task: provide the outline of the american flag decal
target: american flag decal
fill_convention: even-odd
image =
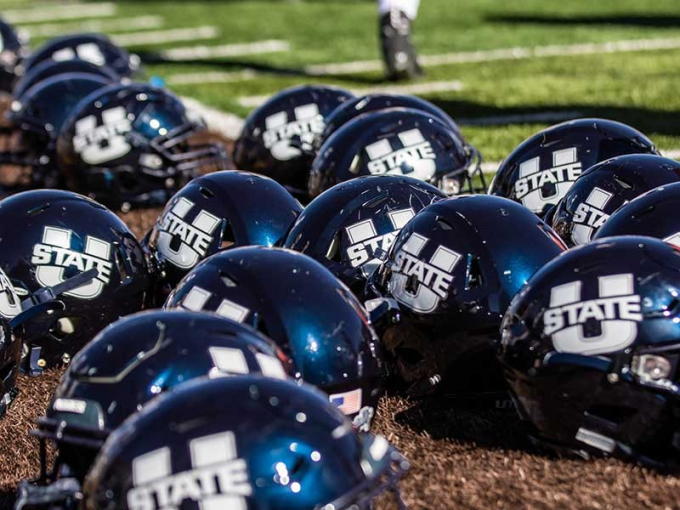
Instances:
[[[362,397],[362,389],[357,389],[348,392],[330,395],[329,399],[331,403],[338,407],[345,415],[350,415],[358,413],[361,409]]]

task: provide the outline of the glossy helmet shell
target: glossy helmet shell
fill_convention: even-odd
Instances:
[[[642,195],[619,209],[611,217],[597,233],[594,239],[600,239],[613,236],[631,235],[648,236],[663,240],[675,246],[680,248],[680,221],[678,221],[677,209],[680,202],[680,183],[672,183],[654,189]]]
[[[238,169],[259,173],[271,177],[286,187],[296,196],[302,198],[306,197],[309,172],[313,158],[313,150],[312,145],[315,137],[321,134],[325,126],[325,120],[332,111],[345,101],[354,97],[351,93],[339,88],[319,85],[305,85],[287,89],[273,96],[248,116],[240,136],[235,142],[233,159]]]
[[[165,284],[173,289],[185,275],[202,260],[221,250],[252,245],[274,246],[283,240],[290,227],[302,211],[301,205],[278,182],[266,177],[241,171],[222,171],[208,174],[193,180],[174,195],[146,238],[144,243],[162,266]]]
[[[23,343],[23,337],[20,330],[11,327],[10,321],[19,315],[22,309],[20,300],[11,282],[0,268],[0,390],[0,418],[2,418],[18,392],[16,385],[16,380],[19,372]]]
[[[121,77],[131,77],[140,72],[140,60],[138,56],[130,53],[115,44],[106,36],[102,34],[86,33],[71,34],[51,39],[29,55],[22,65],[24,74],[27,74],[40,63],[48,59],[60,61],[79,59],[88,61],[100,66],[105,66],[113,70]]]
[[[361,299],[367,279],[377,267],[385,256],[401,228],[423,208],[437,200],[446,198],[445,194],[435,187],[421,181],[407,177],[393,176],[367,176],[342,182],[321,194],[307,206],[290,231],[283,246],[305,254],[315,259],[326,267]]]
[[[535,440],[560,452],[576,453],[582,456],[609,455],[641,461],[657,467],[677,462],[680,451],[677,444],[680,343],[678,296],[680,289],[680,252],[663,242],[647,237],[627,236],[596,241],[570,250],[537,272],[513,301],[504,319],[502,340],[499,356],[521,417],[525,420]]]
[[[2,187],[3,191],[14,192],[34,188],[46,187],[51,188],[63,186],[61,176],[55,160],[56,143],[58,132],[76,105],[89,94],[111,83],[107,78],[85,73],[65,73],[48,78],[36,84],[23,94],[20,100],[13,101],[6,115],[19,139],[16,150],[0,153],[0,163],[32,167],[28,183],[8,184]]]
[[[121,81],[121,77],[113,70],[105,66],[99,66],[91,62],[79,59],[60,61],[56,61],[49,59],[39,63],[18,80],[12,92],[13,100],[21,100],[21,98],[31,87],[44,80],[53,76],[66,73],[82,73],[95,75],[106,79],[111,83],[117,82]]]
[[[328,393],[330,400],[341,405],[347,415],[358,417],[357,426],[367,428],[375,411],[381,391],[381,356],[378,350],[378,340],[359,302],[344,285],[319,263],[304,255],[289,250],[263,247],[245,247],[219,253],[203,261],[186,276],[167,300],[165,308],[181,308],[215,313],[253,326],[270,338],[292,359],[298,376]]]
[[[37,370],[67,361],[102,329],[121,316],[138,311],[142,308],[146,291],[151,277],[140,245],[124,223],[105,207],[82,196],[66,191],[36,190],[19,193],[0,201],[0,263],[20,295],[33,294],[43,288],[58,285],[70,278],[93,268],[97,269],[97,277],[59,297],[62,307],[50,315],[43,335],[28,347],[32,371]]]
[[[376,273],[373,284],[378,295],[396,300],[400,309],[401,322],[387,328],[381,338],[403,381],[412,385],[435,376],[441,378],[441,390],[453,394],[478,393],[502,391],[502,382],[493,349],[499,338],[499,326],[508,305],[515,294],[533,274],[565,249],[556,234],[535,215],[520,205],[507,199],[483,195],[474,195],[440,201],[424,209],[402,229],[392,247],[387,260]]]
[[[273,510],[308,510],[314,508],[369,508],[376,496],[394,488],[398,479],[409,465],[381,436],[355,433],[338,410],[328,403],[324,395],[306,386],[300,387],[292,382],[250,376],[244,377],[193,381],[160,398],[127,421],[109,437],[84,486],[84,506],[87,510],[140,508],[155,505],[154,501],[163,494],[173,494],[172,507],[193,510],[207,507]],[[220,479],[220,484],[201,482],[206,474],[211,480]]]
[[[556,125],[539,132],[525,141],[510,154],[502,163],[489,188],[490,194],[506,197],[522,204],[541,217],[562,199],[581,173],[595,164],[613,157],[628,154],[659,154],[654,144],[643,134],[631,127],[621,123],[602,119],[580,119]]]
[[[28,53],[26,42],[13,26],[0,18],[0,91],[8,93],[11,93],[17,78],[17,68]]]
[[[468,191],[475,191],[469,173],[475,157],[466,150],[461,139],[447,124],[426,112],[405,108],[394,108],[372,112],[359,117],[341,127],[322,146],[313,163],[309,181],[309,194],[313,197],[341,182],[364,175],[403,175],[430,183],[450,194],[456,194],[464,188]]]
[[[599,229],[615,211],[635,198],[656,187],[680,181],[680,162],[655,155],[627,155],[613,158],[597,164],[584,172],[576,181],[556,207],[551,223],[553,228],[569,247],[589,242]]]
[[[193,144],[190,139],[206,129],[203,121],[189,114],[178,97],[163,89],[144,84],[115,84],[88,96],[76,106],[60,133],[57,146],[57,158],[70,189],[86,194],[110,207],[127,210],[132,206],[164,205],[170,197],[207,165],[226,164],[226,153],[221,145],[213,144]]]
[[[376,111],[397,107],[414,109],[428,113],[434,117],[439,119],[449,126],[462,140],[463,137],[459,127],[449,115],[437,106],[419,97],[408,95],[380,94],[370,94],[364,96],[352,98],[339,105],[326,119],[326,126],[323,131],[315,140],[315,149],[318,151],[325,141],[342,126],[361,115]]]
[[[82,479],[107,435],[126,419],[159,395],[172,390],[186,381],[207,375],[211,378],[255,374],[284,379],[292,368],[290,362],[271,341],[250,327],[217,316],[183,311],[152,311],[138,313],[119,320],[102,331],[76,355],[62,378],[36,435],[56,441],[59,451],[58,464],[65,464]]]

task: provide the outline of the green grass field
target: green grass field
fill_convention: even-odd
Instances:
[[[468,125],[481,118],[549,112],[557,114],[607,117],[629,123],[646,133],[664,150],[680,149],[680,124],[676,119],[680,106],[679,49],[510,59],[427,67],[427,75],[421,82],[461,80],[463,90],[420,95],[444,108],[455,119],[464,119],[464,133],[481,151],[488,162],[502,159],[520,142],[535,131],[558,121],[497,120],[495,124]],[[294,84],[324,82],[354,89],[368,89],[385,85],[380,71],[320,77],[307,75],[306,66],[379,59],[375,0],[269,0],[195,1],[137,0],[115,2],[116,12],[105,20],[153,15],[162,17],[162,30],[210,25],[218,28],[220,34],[214,39],[130,47],[150,58],[163,49],[179,46],[236,44],[275,39],[289,42],[289,51],[178,63],[148,63],[147,72],[170,80],[178,74],[206,72],[232,72],[252,68],[259,70],[253,76],[228,83],[170,85],[178,94],[191,96],[219,109],[245,116],[249,110],[238,103],[241,96],[267,95]],[[527,0],[504,2],[489,0],[423,0],[414,38],[422,56],[521,47],[599,43],[633,40],[670,39],[680,49],[680,7],[676,0],[645,2],[626,0],[587,1]],[[46,1],[4,0],[0,6],[28,8]],[[44,38],[33,38],[33,44],[39,44]],[[35,28],[35,24],[24,24],[23,28]]]

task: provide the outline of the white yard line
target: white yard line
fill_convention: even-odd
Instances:
[[[290,46],[287,41],[277,40],[266,40],[251,43],[233,44],[214,46],[198,46],[175,48],[161,52],[161,56],[167,60],[176,61],[185,61],[205,59],[217,59],[226,57],[243,56],[265,53],[280,52],[289,52]]]
[[[213,39],[219,37],[219,29],[214,26],[201,26],[197,27],[162,30],[143,32],[126,33],[111,36],[112,40],[116,43],[122,46],[130,46],[160,44],[175,42],[191,41]]]
[[[172,75],[165,80],[168,85],[202,85],[208,83],[225,83],[242,81],[254,78],[258,74],[253,70],[245,70],[234,72],[219,72],[191,73]]]
[[[32,9],[23,9],[5,10],[2,14],[5,19],[11,23],[16,24],[30,23],[51,22],[59,20],[82,19],[112,16],[116,14],[116,5],[112,2],[106,2],[104,3],[83,4],[67,5],[56,5],[52,7],[43,7]]]
[[[163,27],[163,18],[160,16],[151,15],[149,16],[140,16],[133,18],[123,18],[103,20],[89,20],[72,23],[52,23],[38,24],[23,28],[22,30],[32,37],[49,37],[67,34],[77,32],[110,32],[134,30],[144,30],[157,29]]]
[[[244,120],[237,116],[229,113],[224,112],[206,105],[197,100],[187,97],[181,97],[182,100],[187,108],[197,113],[204,118],[209,128],[210,129],[223,135],[228,138],[235,140],[240,135],[244,122]]]
[[[402,85],[395,85],[379,86],[364,88],[350,89],[351,92],[359,96],[371,93],[410,94],[419,94],[424,95],[439,92],[445,92],[458,91],[462,90],[463,86],[462,82],[457,81],[440,81]],[[271,97],[267,95],[259,95],[257,96],[246,96],[238,98],[238,102],[241,106],[249,108],[258,107]]]

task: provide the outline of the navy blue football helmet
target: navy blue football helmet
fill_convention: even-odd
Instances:
[[[307,184],[309,172],[314,155],[313,148],[314,139],[323,132],[327,116],[344,102],[354,97],[351,93],[339,88],[319,85],[305,85],[290,88],[276,94],[248,116],[240,136],[235,142],[233,159],[238,169],[262,174],[271,177],[283,185],[297,197],[304,200],[307,196]]]
[[[327,401],[324,395],[307,386],[300,387],[289,381],[250,376],[244,377],[190,382],[171,394],[164,396],[132,417],[110,436],[87,478],[83,492],[85,508],[90,510],[156,508],[158,501],[167,502],[168,507],[195,510],[206,508],[257,510],[368,509],[379,495],[393,490],[399,509],[405,509],[397,488],[398,480],[408,468],[407,461],[381,436],[355,433],[344,416]]]
[[[558,452],[575,454],[585,457],[604,455],[638,461],[657,468],[678,468],[680,456],[678,433],[680,429],[680,328],[680,310],[678,298],[680,291],[680,251],[653,238],[627,236],[599,240],[570,250],[547,265],[533,276],[511,304],[504,319],[499,357],[521,418],[525,421],[533,440]]]
[[[22,311],[21,302],[11,282],[0,268],[0,418],[4,416],[8,408],[17,394],[16,381],[19,372],[23,343],[23,338],[13,326],[10,321],[18,316]]]
[[[207,376],[212,378],[256,374],[277,378],[285,378],[292,373],[292,365],[283,353],[268,339],[250,327],[213,315],[174,310],[143,312],[123,318],[102,331],[76,355],[62,378],[44,417],[38,421],[39,427],[34,433],[37,437],[54,441],[59,451],[52,473],[43,473],[43,480],[72,477],[82,480],[108,434],[154,398],[194,378]]]
[[[331,272],[309,257],[289,250],[263,247],[246,247],[221,252],[205,260],[188,273],[169,297],[165,306],[213,313],[253,326],[274,341],[293,362],[298,377],[324,390],[332,402],[354,419],[357,428],[368,429],[382,391],[382,360],[377,337],[361,305],[348,288],[335,278]]]
[[[19,193],[0,201],[0,264],[13,284],[20,297],[36,294],[43,289],[61,286],[69,279],[92,272],[92,276],[83,283],[60,296],[54,310],[43,321],[43,334],[32,339],[26,347],[26,369],[36,374],[48,367],[68,363],[73,355],[102,329],[121,316],[139,311],[143,306],[152,276],[140,244],[124,223],[110,211],[96,202],[71,192],[52,190],[36,190]]]
[[[643,134],[631,127],[621,123],[603,119],[578,119],[553,126],[539,132],[523,142],[503,161],[490,186],[489,193],[511,199],[520,203],[541,217],[545,215],[549,209],[561,200],[583,171],[602,161],[625,154],[659,154],[653,143]]]
[[[65,73],[48,78],[36,84],[23,94],[20,100],[14,101],[6,115],[11,125],[11,129],[17,138],[17,148],[7,152],[0,153],[0,164],[15,165],[30,170],[29,174],[13,182],[1,182],[0,191],[10,193],[35,188],[54,188],[62,186],[61,176],[55,161],[56,141],[59,130],[78,102],[92,92],[109,84],[110,80],[103,77],[85,73]]]
[[[70,189],[89,196],[109,207],[126,211],[135,206],[164,205],[173,194],[208,166],[227,168],[228,160],[225,148],[218,144],[198,142],[193,138],[205,130],[204,122],[187,111],[179,98],[164,89],[145,84],[116,84],[96,92],[83,99],[74,109],[60,132],[57,145],[57,160]]]
[[[463,141],[464,139],[459,127],[449,115],[437,106],[419,97],[408,95],[380,94],[371,94],[363,96],[352,98],[339,105],[326,119],[326,125],[322,133],[316,137],[314,145],[317,152],[325,141],[342,126],[361,115],[376,111],[398,107],[415,109],[428,113],[448,125]],[[464,141],[464,145],[468,146],[470,151],[477,152],[470,144]]]
[[[0,20],[0,91],[11,94],[17,78],[18,67],[21,63],[28,53],[26,42],[16,29],[12,25],[1,19]]]
[[[659,156],[643,154],[619,156],[595,165],[583,173],[556,206],[549,224],[568,246],[587,243],[615,211],[635,198],[656,187],[680,181],[680,165],[677,161]]]
[[[464,140],[445,122],[426,112],[408,108],[391,108],[365,114],[343,125],[322,146],[313,162],[308,185],[310,196],[315,197],[336,184],[364,175],[403,175],[421,180],[437,187],[449,195],[453,195],[463,192],[474,192],[476,188],[473,178],[480,179],[484,186],[478,154],[470,152],[464,144]]]
[[[423,208],[440,199],[446,198],[445,194],[435,187],[416,179],[400,176],[368,176],[347,181],[333,187],[316,198],[307,206],[290,231],[283,246],[301,252],[320,262],[362,299],[367,279],[386,255],[401,228]]]
[[[558,236],[535,215],[515,202],[498,197],[475,195],[444,200],[424,208],[401,230],[386,260],[369,282],[369,290],[378,296],[366,303],[381,332],[381,340],[397,375],[396,385],[408,388],[410,395],[422,395],[437,391],[463,399],[469,394],[476,398],[485,393],[493,399],[505,390],[494,351],[502,318],[512,298],[533,274],[565,249]],[[381,327],[377,314],[390,309],[393,318]]]
[[[23,74],[27,74],[40,63],[46,60],[63,61],[78,59],[87,61],[99,66],[110,68],[121,77],[131,77],[140,73],[141,60],[137,55],[131,54],[115,44],[106,35],[93,33],[81,33],[79,34],[71,34],[51,39],[31,53],[29,57],[25,59],[22,65]]]
[[[246,172],[232,171],[223,171],[209,174],[193,180],[172,197],[143,243],[161,265],[164,285],[173,289],[186,274],[202,260],[221,250],[252,245],[273,246],[281,242],[292,224],[302,211],[302,207],[283,186],[270,178]]]
[[[677,212],[680,201],[680,183],[672,183],[654,189],[640,196],[616,211],[597,233],[594,239],[600,239],[613,236],[635,235],[640,236],[648,236],[660,239],[680,248],[680,223]]]
[[[19,79],[12,91],[13,98],[20,101],[22,96],[32,87],[41,81],[56,75],[66,73],[82,73],[95,75],[107,79],[112,83],[121,81],[121,77],[113,70],[105,66],[99,66],[91,62],[79,59],[60,61],[56,61],[49,59],[37,64],[28,72]]]

